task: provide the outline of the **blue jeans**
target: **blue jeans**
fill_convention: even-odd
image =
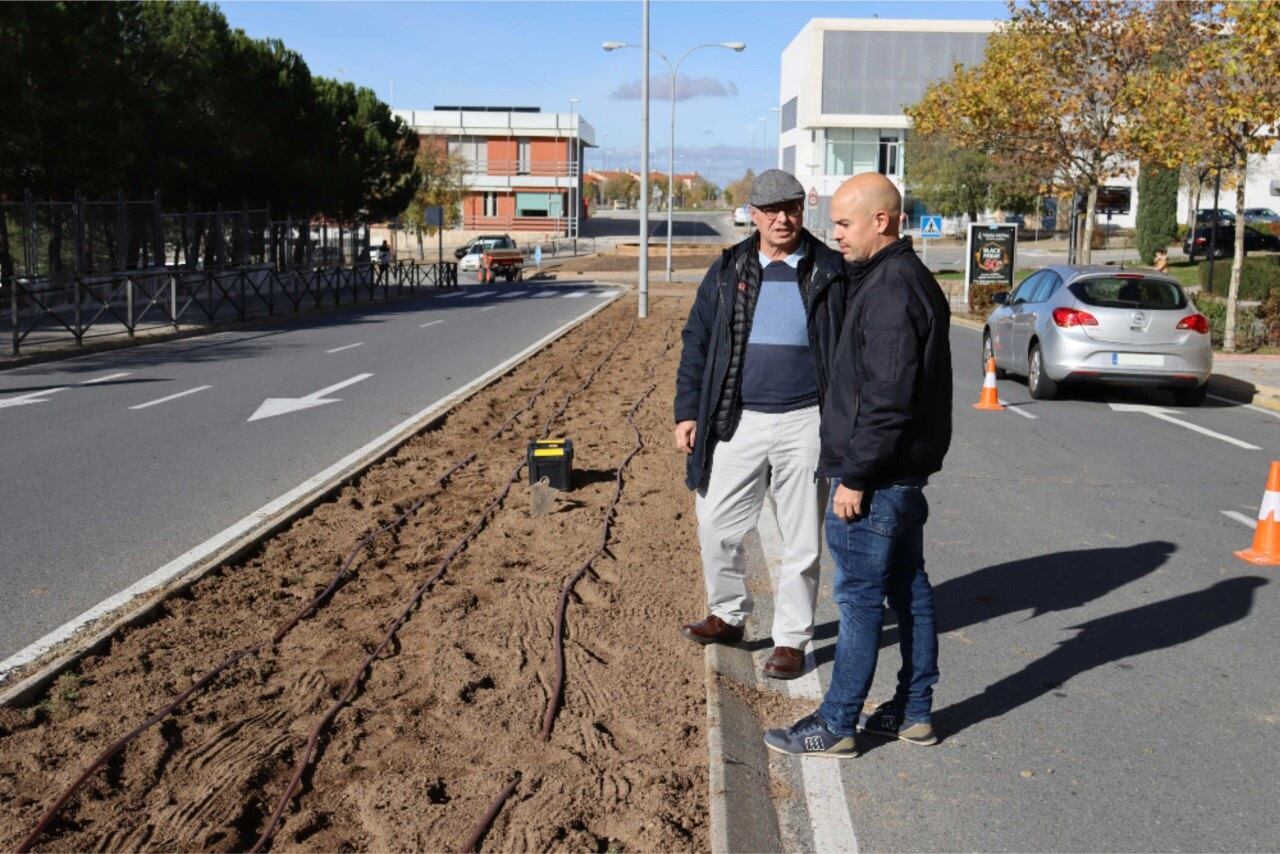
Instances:
[[[923,528],[928,516],[928,505],[920,486],[891,486],[863,493],[863,515],[848,523],[835,516],[829,500],[825,520],[826,539],[835,563],[834,598],[841,612],[832,680],[818,712],[833,734],[852,736],[876,670],[885,597],[896,613],[903,661],[893,702],[904,723],[931,722],[932,690],[938,678],[938,651],[933,592],[923,565]],[[833,481],[831,492],[833,498],[839,481]]]

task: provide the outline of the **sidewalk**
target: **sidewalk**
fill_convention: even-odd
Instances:
[[[1211,392],[1233,399],[1240,399],[1270,409],[1280,411],[1280,355],[1258,355],[1214,354],[1214,372],[1211,378]]]

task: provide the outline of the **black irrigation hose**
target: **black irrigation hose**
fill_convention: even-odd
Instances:
[[[633,419],[645,402],[656,388],[655,378],[657,367],[672,346],[669,327],[667,331],[667,343],[649,371],[650,384],[634,403],[624,419],[634,434],[634,445],[616,467],[614,493],[610,503],[604,512],[599,543],[595,551],[586,558],[576,571],[566,579],[560,595],[553,637],[556,671],[554,686],[548,698],[541,735],[543,742],[549,741],[556,718],[563,703],[563,691],[566,674],[564,647],[564,632],[569,598],[579,580],[591,569],[594,562],[605,553],[616,512],[621,500],[624,481],[623,473],[629,463],[644,447],[642,435]]]
[[[269,642],[262,642],[235,652],[174,698],[160,710],[110,745],[66,788],[16,850],[18,854],[26,854],[54,821],[68,802],[96,771],[121,752],[142,733],[171,714],[190,697],[207,686],[218,676],[241,659],[259,654],[269,646],[275,646],[304,618],[315,611],[332,593],[354,563],[359,553],[381,535],[403,524],[425,504],[429,496],[422,496],[396,518],[363,537],[350,552],[327,586],[320,593],[282,625]],[[556,367],[547,373],[538,387],[522,407],[515,412],[488,437],[489,442],[497,439],[536,403],[560,368]],[[433,488],[441,488],[455,475],[478,458],[478,452],[473,452],[452,465],[436,481]],[[634,320],[627,333],[606,355],[606,360],[631,333],[635,325]],[[571,361],[583,352],[593,339],[588,339],[571,355]]]
[[[260,852],[277,830],[289,804],[313,758],[323,732],[354,695],[372,664],[389,645],[422,598],[443,575],[451,564],[484,529],[516,483],[527,461],[522,459],[514,468],[507,482],[479,515],[470,530],[457,542],[432,575],[414,593],[406,602],[400,614],[390,625],[381,642],[364,660],[348,682],[344,690],[312,729],[303,752],[294,766],[294,773],[279,800],[268,824],[250,851]],[[578,388],[568,394],[556,411],[544,425],[540,438],[545,438],[578,394],[590,386],[602,368],[634,331],[638,321],[633,320],[627,331],[589,372]]]

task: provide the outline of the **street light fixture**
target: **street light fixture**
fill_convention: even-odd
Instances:
[[[671,283],[673,273],[672,252],[675,158],[674,148],[675,132],[676,85],[678,70],[682,62],[694,51],[704,48],[722,48],[741,53],[746,47],[746,43],[735,41],[701,44],[688,49],[673,65],[666,55],[655,48],[650,47],[649,51],[660,57],[667,65],[670,71],[670,126],[667,201],[666,268],[666,282]],[[607,52],[622,48],[639,47],[625,42],[607,41],[602,44],[602,49]],[[649,140],[645,139],[643,144],[647,147]]]

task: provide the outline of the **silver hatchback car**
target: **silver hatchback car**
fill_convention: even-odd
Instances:
[[[998,374],[1011,373],[1026,376],[1032,398],[1053,399],[1062,383],[1076,382],[1155,386],[1170,389],[1178,405],[1197,406],[1204,402],[1213,362],[1208,320],[1198,312],[1178,282],[1159,273],[1111,267],[1054,265],[1033,272],[1012,291],[994,294],[995,309],[986,320],[983,336],[983,363],[994,357]]]

